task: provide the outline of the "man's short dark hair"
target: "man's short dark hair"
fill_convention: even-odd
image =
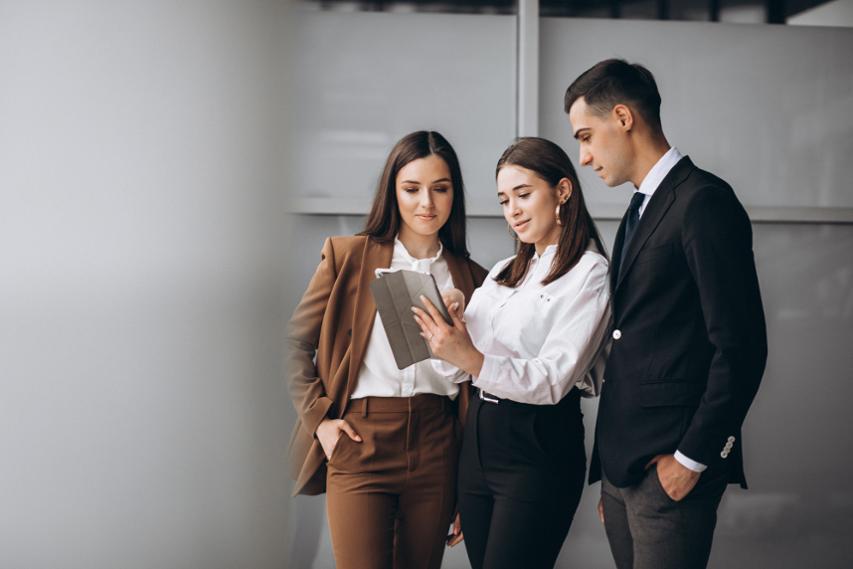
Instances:
[[[576,100],[583,97],[587,105],[600,114],[609,113],[616,104],[625,104],[641,115],[646,122],[655,130],[661,130],[660,112],[661,98],[653,75],[647,68],[638,64],[630,64],[620,59],[608,59],[598,63],[580,75],[567,89],[564,100],[564,109],[567,114]]]

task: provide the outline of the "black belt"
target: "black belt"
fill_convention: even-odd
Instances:
[[[544,409],[556,407],[556,405],[538,405],[518,402],[511,399],[502,398],[478,388],[476,389],[480,400],[494,404],[504,403],[512,406],[531,407],[539,409]],[[580,400],[580,390],[573,388],[569,392],[557,405],[564,405],[569,405],[571,400]]]
[[[487,402],[495,404],[499,404],[502,399],[483,390],[478,388],[478,394],[480,399]]]

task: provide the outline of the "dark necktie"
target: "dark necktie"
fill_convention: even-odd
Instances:
[[[628,208],[626,215],[625,227],[622,242],[622,246],[620,251],[619,270],[617,273],[617,278],[622,269],[630,243],[640,219],[639,212],[640,207],[645,199],[645,194],[635,190]]]

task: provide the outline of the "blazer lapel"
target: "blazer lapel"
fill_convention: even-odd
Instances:
[[[619,288],[625,277],[629,272],[634,261],[644,245],[660,223],[675,199],[674,189],[683,182],[693,167],[689,157],[684,157],[674,166],[661,183],[650,200],[640,220],[635,233],[627,250],[621,253],[625,256],[615,289]],[[624,230],[620,226],[620,231]]]
[[[465,305],[469,303],[475,287],[473,274],[467,260],[450,253],[445,250],[443,257],[447,263],[454,287],[462,291],[465,298]],[[457,413],[457,420],[459,421],[460,427],[464,429],[464,424],[470,399],[470,395],[472,387],[470,382],[463,382],[459,387],[459,391]]]
[[[470,270],[468,270],[467,262],[455,255],[446,252],[443,256],[447,264],[454,286],[463,292],[466,302],[466,306],[469,301],[474,289],[474,284],[473,277]]]
[[[375,278],[375,269],[380,268],[387,268],[391,265],[394,243],[380,243],[368,237],[365,244],[361,262],[361,267],[356,294],[353,316],[351,354],[345,401],[349,401],[350,395],[355,385],[375,319],[376,307],[370,288],[370,284]]]

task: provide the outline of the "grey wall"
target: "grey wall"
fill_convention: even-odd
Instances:
[[[288,405],[280,380],[281,215],[279,80],[283,67],[281,11],[276,2],[0,1],[0,566],[4,569],[279,569],[285,564],[287,487],[284,460],[287,432],[282,412]]]
[[[282,310],[289,314],[314,268],[324,236],[355,232],[389,143],[412,128],[439,128],[457,141],[476,214],[495,210],[491,170],[514,125],[514,20],[424,15],[417,33],[396,35],[400,54],[381,36],[311,44],[331,51],[282,50],[281,42],[300,36],[277,2],[0,2],[0,567],[14,569],[332,567],[321,497],[286,500],[290,487],[283,460],[293,416],[280,376]],[[853,225],[762,223],[755,226],[756,256],[767,310],[771,352],[765,381],[744,431],[751,490],[730,489],[721,510],[713,567],[848,567],[853,559],[853,495],[844,484],[853,451],[845,412],[853,396],[849,342],[853,312]],[[851,124],[842,110],[849,99],[846,36],[813,34],[767,38],[764,27],[720,32],[741,47],[729,56],[762,96],[746,98],[771,122],[792,87],[797,120],[745,135],[756,144],[772,144],[776,154],[764,160],[758,185],[745,176],[750,147],[727,155],[742,136],[704,136],[729,121],[716,94],[705,101],[708,111],[692,114],[696,85],[670,83],[679,55],[668,51],[659,65],[673,141],[733,183],[748,204],[851,206],[843,171]],[[593,515],[596,487],[587,491],[561,558],[560,567],[611,567],[604,535]],[[438,77],[451,57],[456,94],[431,85],[416,96],[388,95],[390,87],[370,91],[369,71],[407,73],[409,65]],[[574,152],[557,102],[574,68],[559,75],[540,74],[541,130]],[[487,266],[510,252],[504,222],[495,216],[470,219],[470,245],[476,259]],[[317,74],[300,97],[331,91],[334,114],[318,103],[306,117],[278,82],[291,57],[295,76]],[[282,150],[283,110],[296,111],[292,132],[310,135],[316,125],[339,135],[309,140],[316,152]],[[545,21],[542,46],[571,52],[571,59],[554,58],[543,49],[543,66],[593,59]],[[325,153],[328,140],[360,158],[344,171],[335,160],[288,168],[288,163]],[[316,186],[286,173],[326,171],[338,172],[315,202],[305,202]],[[352,53],[346,83],[327,77],[336,53],[365,49],[374,60]],[[586,194],[615,208],[623,207],[628,192],[588,185]],[[643,30],[621,21],[637,54],[654,59]],[[463,550],[457,547],[446,556],[446,568],[468,567]],[[364,102],[372,111],[366,123],[349,122]],[[762,54],[776,63],[770,74],[749,54]],[[787,178],[772,170],[777,162],[798,167]],[[599,223],[609,244],[616,229],[613,220]],[[702,43],[714,47],[714,31],[702,28]],[[583,403],[591,431],[595,401]],[[382,67],[382,55],[396,55],[397,66]],[[348,84],[369,97],[346,98]],[[807,106],[814,88],[824,105]],[[283,185],[297,197],[281,203]],[[786,56],[798,73],[784,76]]]
[[[294,167],[293,206],[296,211],[318,213],[365,213],[382,164],[391,146],[406,133],[418,130],[438,130],[450,140],[457,152],[468,157],[462,165],[467,185],[482,191],[492,186],[496,158],[515,133],[515,79],[516,55],[515,16],[476,15],[316,12],[305,10],[298,13],[295,40],[299,48],[293,67],[296,116],[294,120]],[[482,200],[471,200],[469,214],[491,211],[491,200],[483,207]]]

